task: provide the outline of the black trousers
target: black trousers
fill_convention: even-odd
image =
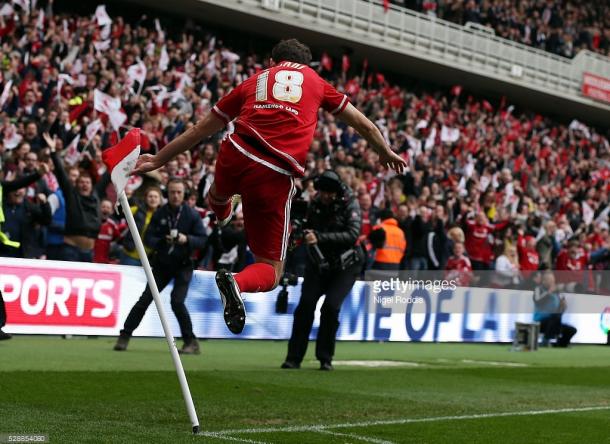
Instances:
[[[174,286],[171,293],[171,307],[178,321],[181,331],[183,340],[187,342],[194,338],[191,319],[185,304],[188,288],[190,282],[193,274],[193,270],[191,266],[176,268],[165,265],[158,265],[153,268],[153,274],[160,293],[174,278]],[[131,310],[124,324],[124,329],[120,331],[122,336],[130,336],[139,325],[147,309],[153,300],[152,293],[148,284],[146,289]]]
[[[300,301],[294,313],[294,317],[292,333],[288,346],[287,360],[297,363],[301,363],[306,353],[309,337],[312,327],[316,305],[321,295],[326,295],[321,311],[320,325],[316,342],[316,358],[320,361],[331,362],[335,351],[336,334],[339,326],[339,316],[341,305],[353,286],[363,264],[359,263],[344,271],[336,270],[327,273],[321,274],[312,266],[308,263],[305,273]]]
[[[576,328],[567,324],[563,324],[561,321],[561,313],[554,313],[540,322],[540,330],[544,335],[545,340],[551,339],[557,337],[557,345],[560,347],[566,347],[569,345],[572,338],[577,332]]]
[[[0,292],[0,329],[4,327],[6,323],[6,311],[4,302],[1,291]]]

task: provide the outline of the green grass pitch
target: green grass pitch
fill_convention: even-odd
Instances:
[[[279,370],[286,350],[286,342],[224,340],[202,341],[202,355],[182,357],[204,434],[193,436],[165,340],[133,338],[127,353],[112,352],[113,338],[63,340],[57,337],[19,337],[0,343],[0,433],[47,433],[52,443],[357,443],[599,443],[610,443],[610,346],[575,346],[569,350],[545,349],[532,353],[510,352],[507,344],[338,343],[335,372],[320,372],[310,353],[300,371]],[[381,367],[365,367],[354,361],[380,361]]]

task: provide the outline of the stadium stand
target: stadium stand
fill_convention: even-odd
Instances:
[[[335,169],[363,202],[370,202],[371,226],[378,209],[391,208],[409,237],[407,259],[424,255],[430,268],[442,268],[453,246],[449,236],[431,250],[416,247],[411,228],[415,223],[426,236],[440,225],[444,234],[457,227],[464,231],[466,252],[477,266],[490,268],[508,245],[518,246],[523,253],[520,266],[526,270],[528,249],[549,265],[569,268],[577,261],[583,268],[609,268],[610,148],[608,131],[576,120],[558,121],[535,112],[521,111],[504,98],[497,100],[479,96],[459,85],[449,88],[392,81],[372,66],[357,66],[321,54],[318,69],[376,123],[392,146],[410,163],[409,172],[398,177],[382,169],[366,142],[327,113],[320,112],[317,133],[307,160],[307,178],[329,167]],[[95,16],[54,14],[50,3],[46,10],[2,18],[0,26],[4,56],[0,91],[2,172],[6,181],[21,176],[34,166],[28,152],[53,168],[43,134],[55,135],[71,180],[85,172],[97,183],[103,179],[102,151],[133,125],[143,128],[143,152],[155,152],[209,111],[216,101],[247,77],[268,66],[266,55],[223,45],[223,34],[171,32],[155,17],[131,20],[113,16],[111,26],[100,10]],[[191,204],[203,206],[221,134],[215,139],[203,142],[188,155],[181,155],[158,173],[132,179],[131,190],[134,205],[148,184],[164,186],[170,176],[183,176],[198,193]],[[43,177],[53,210],[62,211],[57,178],[50,172]],[[52,228],[36,226],[38,247],[48,255],[54,246],[44,234]],[[302,179],[303,198],[310,196],[311,183]],[[562,17],[567,21],[579,19],[568,7]],[[482,242],[472,241],[481,228],[487,232]],[[204,258],[202,266],[213,270],[214,264]],[[578,240],[579,248],[569,248],[568,240]],[[112,98],[120,98],[120,107],[112,108]],[[589,29],[590,18],[583,18],[582,26]],[[204,207],[199,212],[209,221],[209,213]],[[26,195],[33,201],[39,193],[32,191]],[[608,50],[601,39],[597,48]],[[115,200],[109,187],[106,196]],[[109,96],[96,95],[95,89]]]
[[[566,57],[573,57],[579,50],[586,49],[610,56],[610,7],[606,2],[592,1],[576,2],[566,1],[526,0],[510,2],[498,0],[398,0],[393,3],[462,25],[475,24],[490,28],[498,36],[548,51]]]

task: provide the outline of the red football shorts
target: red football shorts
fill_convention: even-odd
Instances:
[[[216,163],[214,180],[218,198],[230,197],[236,194],[241,195],[246,235],[250,249],[256,256],[277,261],[285,259],[290,233],[290,212],[292,199],[296,191],[293,177],[287,171],[277,167],[251,153],[249,148],[240,140],[236,146],[227,137],[221,145]]]

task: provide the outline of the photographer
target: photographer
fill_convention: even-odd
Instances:
[[[320,324],[316,345],[316,356],[321,365],[319,370],[332,370],[332,360],[334,353],[336,332],[339,326],[339,313],[343,301],[351,289],[363,265],[364,255],[361,247],[356,244],[361,229],[361,214],[359,204],[348,188],[334,171],[327,170],[315,180],[315,187],[318,193],[311,203],[307,215],[307,220],[304,226],[304,239],[308,252],[301,297],[294,314],[293,330],[288,346],[288,353],[282,369],[298,369],[305,355],[312,326],[317,302],[322,295],[327,295],[321,310]]]
[[[168,203],[155,212],[146,231],[145,244],[154,252],[151,258],[151,265],[157,286],[160,293],[173,278],[174,284],[171,294],[171,306],[180,326],[184,346],[179,352],[185,354],[199,354],[199,344],[193,332],[191,319],[185,304],[188,289],[193,273],[193,263],[191,257],[194,250],[203,247],[205,239],[204,228],[199,214],[185,203],[186,184],[180,179],[171,179],[168,184]],[[126,351],[131,334],[139,325],[153,299],[149,285],[129,313],[114,349],[118,351]]]
[[[540,331],[544,334],[543,344],[548,346],[550,339],[557,338],[556,346],[565,348],[570,344],[571,338],[576,334],[577,329],[572,326],[562,323],[562,315],[568,306],[564,297],[560,295],[560,287],[556,283],[554,272],[550,270],[543,271],[540,285],[535,288],[533,297],[535,306],[534,321],[540,322]]]

